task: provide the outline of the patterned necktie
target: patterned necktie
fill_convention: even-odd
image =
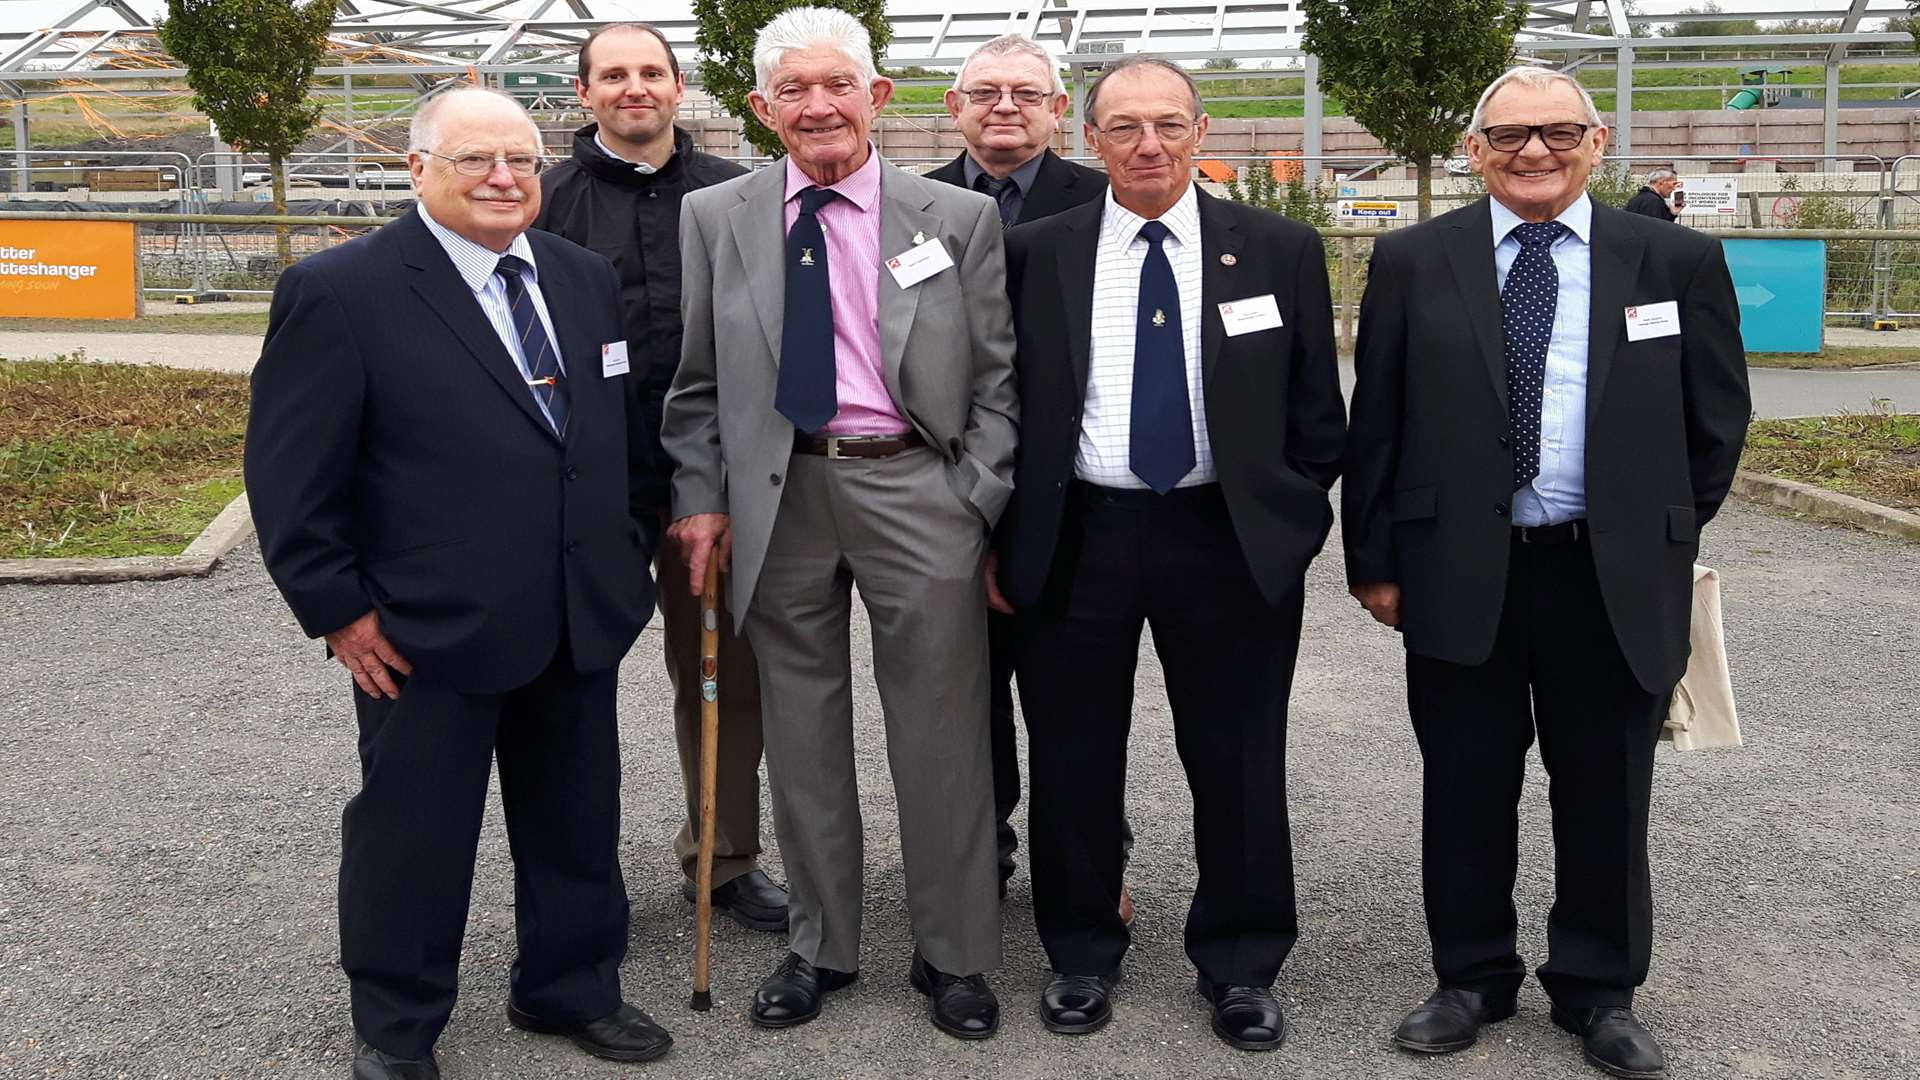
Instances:
[[[1196,466],[1177,280],[1161,244],[1171,233],[1161,221],[1147,221],[1138,233],[1150,243],[1141,272],[1133,365],[1129,450],[1131,471],[1157,493],[1166,494]]]
[[[827,247],[818,212],[825,204],[839,197],[837,191],[811,186],[801,191],[799,212],[787,236],[782,347],[774,407],[802,433],[812,433],[825,427],[837,413],[837,376]]]
[[[975,189],[986,194],[995,200],[1003,229],[1011,226],[1014,222],[1016,215],[1014,211],[1013,198],[1019,191],[1013,178],[996,178],[982,172],[976,179]]]
[[[1513,490],[1527,487],[1539,472],[1542,404],[1545,363],[1556,314],[1559,280],[1551,249],[1555,241],[1568,230],[1560,222],[1522,223],[1513,230],[1522,248],[1508,272],[1502,291],[1503,327],[1513,465]]]
[[[505,285],[512,320],[526,365],[529,387],[538,402],[544,405],[557,435],[564,438],[570,409],[568,388],[554,348],[531,299],[523,276],[529,268],[524,261],[514,255],[503,255],[495,269]]]

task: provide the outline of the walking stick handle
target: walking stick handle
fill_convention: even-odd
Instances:
[[[700,670],[701,714],[699,817],[699,843],[696,873],[696,948],[690,1009],[707,1012],[711,1007],[710,981],[711,895],[715,832],[719,711],[718,703],[719,593],[719,559],[710,556],[706,566],[701,598]]]

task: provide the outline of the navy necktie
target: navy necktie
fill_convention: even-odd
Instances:
[[[1148,221],[1139,232],[1150,244],[1141,272],[1133,368],[1129,446],[1131,471],[1155,491],[1164,495],[1192,470],[1196,463],[1177,281],[1161,244],[1171,233],[1160,221]]]
[[[812,433],[825,427],[838,412],[834,332],[827,248],[818,213],[822,206],[840,196],[832,190],[812,186],[801,191],[799,212],[787,236],[782,347],[774,407],[801,432]]]
[[[529,387],[538,402],[544,405],[557,435],[564,438],[570,407],[565,375],[560,366],[556,352],[529,294],[523,275],[530,268],[519,257],[505,254],[499,261],[495,271],[504,281],[512,320],[526,365]]]
[[[1545,363],[1556,314],[1559,280],[1550,249],[1567,228],[1558,222],[1522,223],[1513,230],[1522,249],[1511,265],[1501,292],[1514,490],[1526,488],[1539,472],[1542,404]]]
[[[1011,226],[1016,216],[1013,204],[1013,197],[1019,193],[1016,183],[1012,178],[996,178],[983,172],[976,179],[975,188],[995,200],[1003,229]]]

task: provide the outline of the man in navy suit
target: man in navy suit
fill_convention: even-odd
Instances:
[[[302,627],[353,675],[363,786],[344,811],[339,930],[358,1043],[354,1080],[431,1080],[440,1076],[432,1049],[450,1014],[490,768],[496,756],[514,864],[517,936],[507,1016],[516,1027],[565,1037],[600,1058],[643,1062],[667,1051],[671,1037],[621,996],[617,969],[626,952],[628,903],[617,861],[619,767],[614,705],[617,666],[653,610],[650,562],[663,497],[630,385],[614,268],[606,259],[547,234],[525,232],[539,210],[540,133],[510,97],[472,87],[435,98],[414,119],[409,154],[417,207],[380,231],[305,260],[281,277],[253,387],[245,476],[267,568]]]

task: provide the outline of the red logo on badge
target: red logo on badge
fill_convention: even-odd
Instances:
[[[1638,307],[1630,306],[1626,308],[1626,317],[1630,320],[1638,319]]]

